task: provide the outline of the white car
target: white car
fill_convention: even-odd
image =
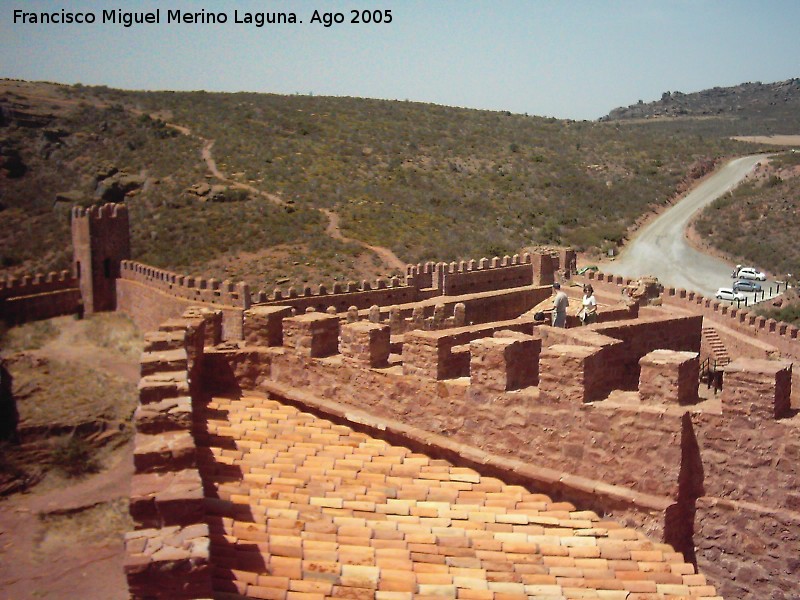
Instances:
[[[718,289],[715,294],[715,296],[717,299],[729,301],[733,302],[736,301],[744,301],[745,297],[742,293],[735,291],[731,288],[727,288],[723,287]]]
[[[766,281],[766,275],[763,273],[752,267],[744,267],[740,269],[739,268],[737,276],[738,278],[743,279],[762,281]]]

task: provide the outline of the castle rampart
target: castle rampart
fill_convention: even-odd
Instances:
[[[142,330],[156,329],[162,321],[178,317],[189,307],[196,305],[220,309],[223,315],[223,337],[231,339],[242,339],[242,314],[250,305],[249,287],[244,283],[220,282],[216,280],[181,275],[128,260],[120,262],[120,278],[117,282],[117,291],[119,310],[128,313]]]
[[[0,318],[11,324],[15,324],[78,313],[81,308],[81,298],[77,280],[66,270],[60,273],[38,274],[17,279],[0,280]]]
[[[736,382],[725,392],[738,400],[700,401],[693,397],[660,393],[667,381],[677,389],[697,389],[697,361],[701,316],[646,318],[567,331],[526,323],[534,335],[497,331],[492,325],[406,334],[401,357],[388,358],[387,339],[361,331],[356,351],[348,328],[367,324],[342,325],[336,316],[319,314],[313,318],[318,334],[309,326],[280,346],[214,350],[206,355],[208,389],[229,390],[232,383],[292,397],[301,404],[316,402],[316,410],[365,411],[378,429],[392,422],[415,429],[429,447],[458,448],[468,457],[480,456],[500,470],[504,462],[516,465],[539,490],[606,511],[666,539],[692,556],[696,544],[702,568],[712,564],[720,551],[739,557],[738,562],[713,566],[724,590],[726,579],[756,560],[757,571],[775,583],[749,586],[755,599],[766,589],[781,589],[780,571],[792,568],[793,554],[783,542],[762,561],[743,552],[735,536],[699,538],[699,532],[713,530],[693,518],[698,509],[711,520],[729,516],[723,507],[742,502],[757,521],[741,522],[740,533],[758,531],[766,543],[776,519],[795,524],[800,513],[775,508],[800,504],[796,492],[800,480],[794,455],[799,424],[785,415],[791,365],[770,360],[767,365],[738,364]],[[541,354],[529,351],[521,364],[507,359],[506,348],[515,339],[541,345]],[[750,398],[764,408],[743,412],[741,397]],[[615,401],[617,384],[638,400]],[[282,319],[293,328],[311,315]],[[341,355],[329,339],[339,330]],[[485,377],[487,359],[497,377]],[[800,530],[794,529],[789,538],[800,543]],[[592,368],[577,365],[594,355]],[[748,394],[751,389],[764,390],[756,397]],[[529,472],[521,465],[538,466]],[[377,331],[387,325],[371,324]]]
[[[798,410],[797,328],[682,290],[667,288],[660,298],[663,309],[616,301],[628,279],[589,272],[583,280],[592,282],[602,300],[597,324],[560,330],[534,320],[532,313],[547,304],[557,265],[569,277],[574,261],[570,252],[408,266],[406,278],[251,295],[247,284],[181,275],[127,260],[127,235],[117,238],[128,217],[124,207],[108,205],[72,213],[76,277],[50,275],[0,284],[0,307],[20,321],[78,309],[81,296],[87,312],[116,309],[128,312],[142,329],[161,329],[148,335],[142,364],[131,510],[137,529],[126,538],[126,568],[133,597],[189,598],[211,596],[208,514],[230,508],[223,497],[207,498],[200,476],[200,464],[228,474],[219,456],[202,452],[198,440],[218,442],[226,453],[236,440],[221,429],[204,429],[212,412],[194,413],[206,393],[254,390],[462,465],[482,467],[509,480],[610,514],[674,545],[715,577],[720,590],[736,598],[790,597],[796,586],[797,547],[800,542],[800,424]],[[742,358],[724,369],[725,384],[719,397],[697,397],[703,327],[716,327]]]
[[[116,309],[116,281],[120,276],[120,261],[130,258],[130,240],[128,211],[126,205],[109,203],[98,207],[94,206],[87,208],[76,207],[71,211],[74,260],[73,274],[79,280],[84,313],[88,314]]]

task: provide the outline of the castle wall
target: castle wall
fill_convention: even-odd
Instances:
[[[77,313],[81,311],[81,298],[77,280],[66,271],[59,273],[51,272],[46,276],[39,274],[32,277],[26,276],[20,279],[12,279],[0,281],[0,318],[10,324],[17,324]]]
[[[285,293],[277,289],[270,295],[260,292],[253,296],[253,305],[290,306],[301,312],[311,308],[322,313],[332,306],[339,312],[344,312],[354,305],[358,309],[366,309],[373,305],[384,306],[417,302],[431,296],[432,292],[424,293],[416,285],[402,284],[397,277],[388,281],[380,279],[375,282],[364,281],[360,283],[334,284],[330,289],[322,284],[315,290],[308,286],[299,293],[295,288],[291,288]]]
[[[718,593],[723,597],[745,600],[760,600],[764,598],[796,599],[798,586],[797,575],[800,565],[797,550],[800,545],[800,514],[795,510],[786,510],[781,508],[756,506],[711,498],[701,498],[697,504],[695,538],[697,542],[697,559],[699,568],[714,582]]]
[[[223,338],[228,339],[242,339],[242,321],[244,309],[249,308],[249,291],[245,283],[233,284],[227,281],[221,283],[215,280],[180,275],[131,261],[121,261],[121,276],[117,283],[118,309],[130,315],[139,328],[145,331],[156,329],[164,320],[179,317],[189,306],[202,306],[221,310],[223,314]]]
[[[126,533],[124,567],[131,598],[135,600],[188,600],[194,598],[210,598],[212,594],[212,569],[210,551],[210,530],[206,520],[205,494],[198,466],[201,460],[194,434],[195,411],[202,401],[197,384],[202,368],[204,339],[219,339],[217,315],[211,311],[194,311],[187,312],[186,318],[168,321],[157,331],[146,334],[141,364],[142,378],[139,384],[139,404],[135,413],[134,463],[135,473],[131,482],[129,510],[135,529]]]
[[[308,286],[300,290],[293,287],[285,291],[277,289],[270,294],[261,291],[253,296],[253,304],[292,306],[300,313],[310,308],[323,313],[333,306],[337,312],[344,312],[352,306],[362,310],[375,306],[384,307],[414,303],[441,296],[456,296],[508,289],[533,285],[534,278],[533,263],[530,254],[518,255],[448,263],[423,263],[408,266],[405,281],[395,278],[388,280],[379,279],[374,282],[363,281],[359,283],[351,282],[347,284],[335,283],[331,286],[320,285],[315,288]]]
[[[525,254],[522,258],[518,255],[511,257],[507,256],[500,260],[494,258],[488,266],[482,260],[476,266],[473,260],[466,264],[462,262],[461,265],[440,263],[437,267],[442,271],[442,291],[444,295],[458,295],[533,285],[533,268],[530,255]]]
[[[703,316],[705,326],[721,326],[716,330],[732,356],[741,356],[755,358],[762,358],[782,356],[794,361],[800,360],[800,346],[797,342],[799,329],[795,326],[757,315],[747,308],[738,308],[714,298],[707,298],[696,292],[667,287],[661,297],[663,305],[668,308],[673,307]],[[630,283],[630,279],[589,271],[584,280],[605,293],[618,294],[624,284]],[[800,409],[800,369],[793,369],[792,406],[796,409]]]
[[[696,292],[667,287],[662,295],[662,301],[665,306],[672,306],[701,315],[710,321],[720,324],[772,346],[782,354],[800,360],[800,347],[796,342],[800,329],[792,325],[759,316],[745,307],[739,308],[712,298],[707,298]],[[588,271],[584,280],[599,289],[612,293],[631,281],[618,276],[614,276]]]
[[[655,344],[680,349],[646,353],[647,369],[640,373],[643,387],[662,377],[682,383],[681,366],[699,349],[700,317],[648,317],[603,327],[602,333],[589,327],[567,331],[537,326],[538,337],[495,330],[499,324],[464,327],[453,331],[419,332],[404,343],[413,345],[417,337],[435,341],[424,362],[432,368],[408,375],[405,365],[388,358],[387,326],[373,323],[342,324],[337,316],[315,313],[291,317],[287,311],[271,314],[262,347],[237,344],[204,349],[203,387],[207,393],[254,389],[279,395],[306,408],[368,427],[431,453],[480,465],[533,488],[609,514],[674,545],[715,577],[714,583],[733,597],[753,600],[785,592],[797,565],[795,550],[800,539],[800,483],[796,466],[800,450],[800,424],[791,412],[779,420],[774,416],[785,410],[791,364],[771,360],[752,365],[745,361],[730,366],[738,375],[720,404],[678,405],[677,400],[650,393],[647,402],[609,400],[587,402],[588,376],[575,377],[574,365],[546,359],[570,348],[602,359],[590,378],[607,385],[603,371],[616,360],[628,360]],[[468,378],[460,367],[451,373],[439,372],[451,359],[439,350],[443,339],[447,352],[465,354]],[[540,360],[537,352],[505,353],[516,343],[536,344],[544,337]],[[522,368],[515,361],[538,361],[540,385],[513,389],[530,383],[533,368]],[[521,377],[498,377],[499,385],[485,374],[489,366]],[[554,382],[566,382],[561,393],[544,392],[547,378]],[[277,320],[282,323],[283,336],[273,335]]]
[[[129,221],[127,207],[123,204],[109,204],[98,207],[93,206],[88,208],[75,207],[72,211],[72,228],[74,259],[74,274],[79,281],[85,314],[91,314],[95,312],[116,310],[116,280],[120,275],[120,262],[130,257]]]

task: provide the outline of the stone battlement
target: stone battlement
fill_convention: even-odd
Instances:
[[[120,267],[120,278],[137,282],[154,288],[166,294],[182,299],[197,303],[243,308],[248,308],[250,304],[249,286],[243,282],[234,283],[228,280],[220,281],[215,279],[182,275],[129,260],[122,260]]]
[[[51,292],[77,287],[79,281],[67,270],[59,272],[51,272],[46,275],[39,273],[32,276],[26,275],[19,278],[0,279],[0,300],[12,297],[23,296],[27,296]]]
[[[67,270],[59,273],[51,272],[46,275],[41,274],[0,280],[0,318],[9,323],[17,324],[64,315],[75,314],[81,311],[81,295],[78,286],[79,282]]]
[[[761,338],[777,343],[793,352],[800,351],[794,341],[798,338],[799,328],[793,325],[760,316],[745,308],[739,308],[725,302],[712,297],[707,297],[697,292],[680,288],[666,287],[662,295],[663,303],[686,308],[694,312],[698,312],[714,320],[719,321],[738,330],[749,333],[755,333]],[[586,275],[586,279],[590,281],[611,284],[620,288],[631,283],[632,279],[589,271]],[[791,341],[790,345],[781,344],[782,341]]]
[[[128,209],[126,205],[122,203],[107,203],[100,206],[91,206],[86,208],[77,206],[73,207],[71,213],[71,219],[76,220],[104,221],[115,220],[120,220],[124,219],[127,223],[128,215]]]

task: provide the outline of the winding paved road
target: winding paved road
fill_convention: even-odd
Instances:
[[[696,291],[711,297],[719,287],[730,287],[732,282],[730,275],[735,265],[725,261],[702,253],[690,246],[685,237],[685,230],[692,216],[715,199],[731,190],[763,159],[765,155],[753,155],[732,160],[695,188],[683,199],[641,230],[616,260],[602,264],[600,268],[604,272],[633,278],[646,275],[654,275],[664,285]]]

